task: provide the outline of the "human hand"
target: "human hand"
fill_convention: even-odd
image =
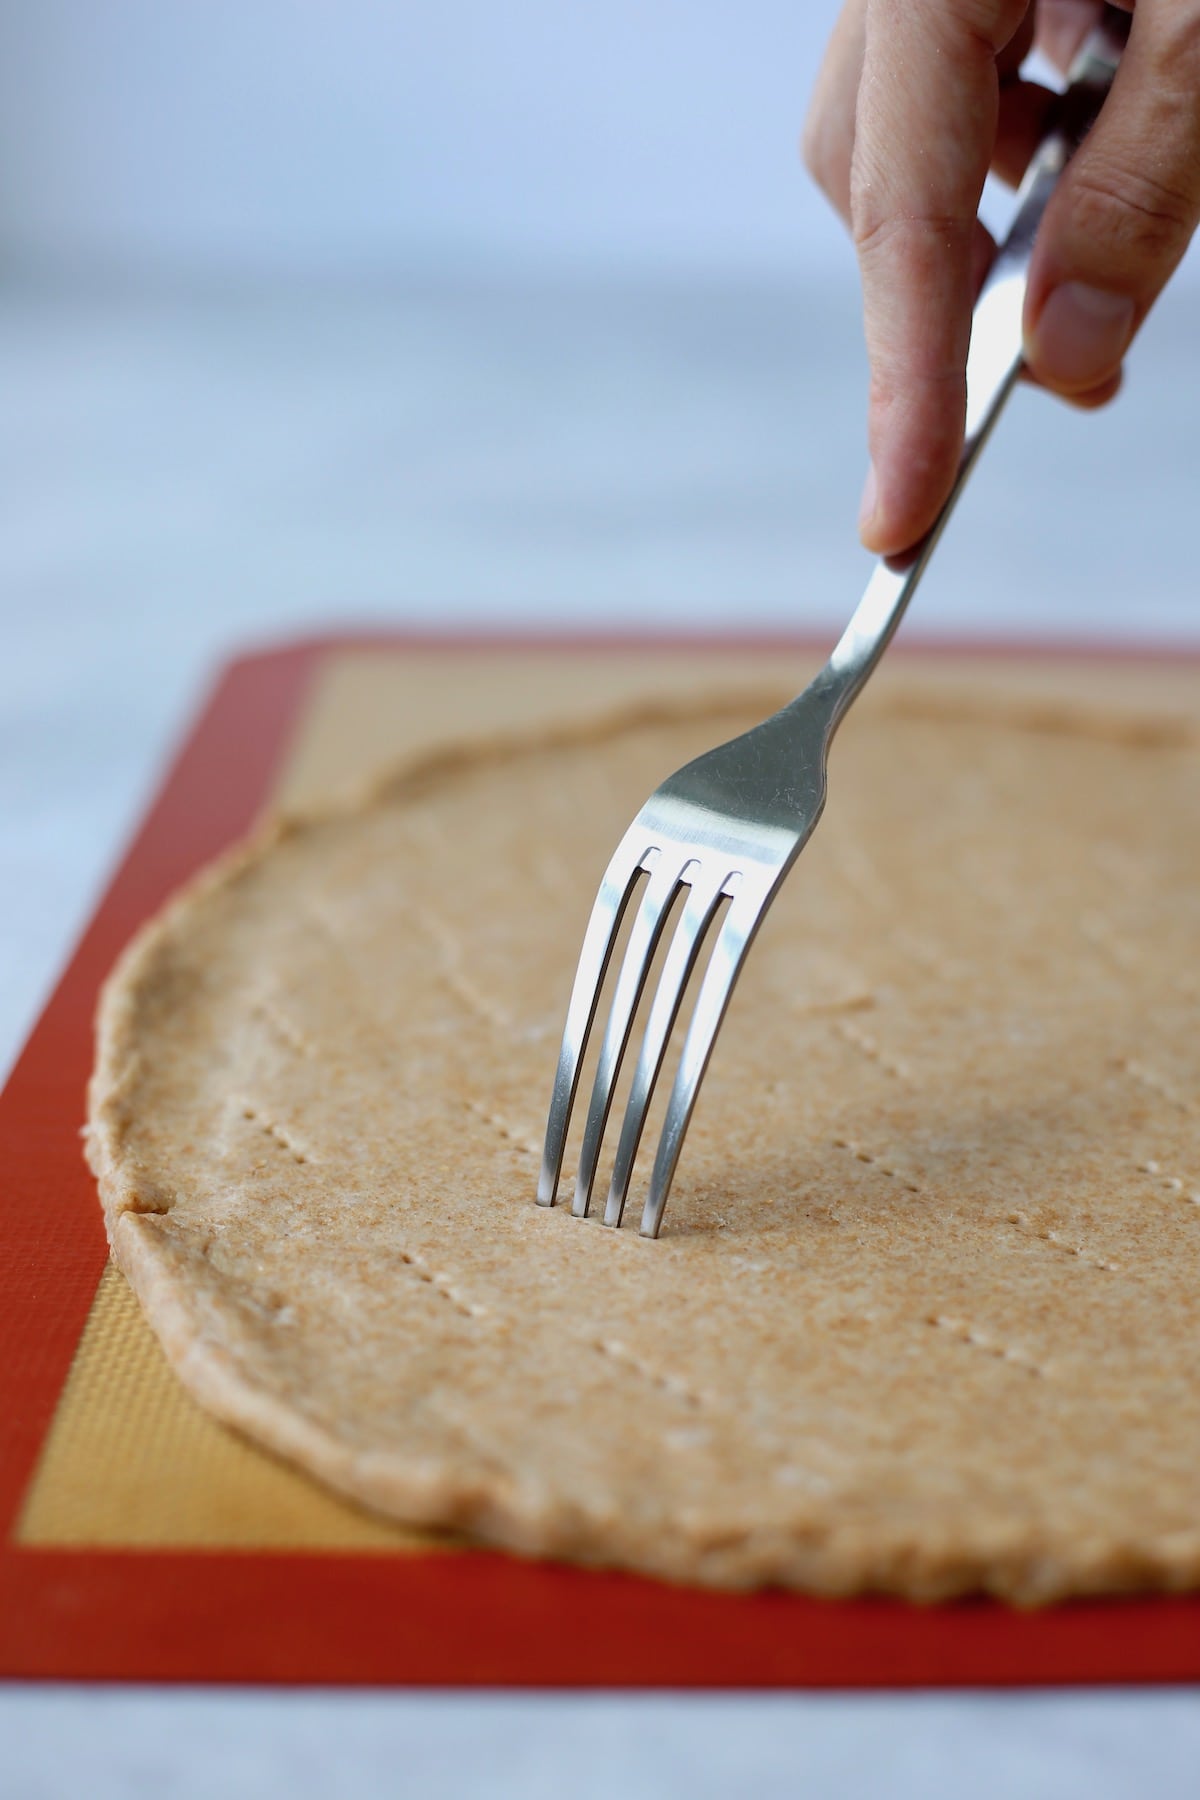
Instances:
[[[853,233],[859,258],[870,374],[869,432],[870,464],[859,530],[866,547],[885,556],[907,549],[929,530],[952,486],[963,441],[966,361],[972,306],[995,247],[976,214],[988,168],[1015,185],[1037,145],[1054,95],[1016,73],[1034,42],[1064,71],[1102,10],[1098,0],[846,0],[826,54],[804,133],[804,160]],[[1032,379],[1084,408],[1102,405],[1118,391],[1124,353],[1200,223],[1200,0],[1140,0],[1118,72],[1095,124],[1061,177],[1039,231],[1029,276],[1024,317],[1026,365]]]

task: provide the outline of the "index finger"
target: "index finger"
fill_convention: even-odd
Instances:
[[[953,482],[963,439],[966,361],[976,272],[989,244],[976,216],[996,134],[999,98],[997,57],[1022,26],[1028,0],[870,0],[851,176],[851,213],[863,287],[865,326],[871,373],[869,433],[872,467],[859,528],[866,546],[883,554],[899,553],[930,528]]]

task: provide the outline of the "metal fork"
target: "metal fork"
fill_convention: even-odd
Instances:
[[[554,1205],[583,1056],[619,928],[641,873],[648,876],[617,978],[588,1108],[572,1212],[584,1218],[589,1210],[615,1085],[653,958],[680,890],[686,895],[652,1002],[623,1118],[603,1222],[619,1227],[646,1118],[671,1032],[705,938],[724,897],[729,900],[694,1007],[662,1127],[641,1222],[642,1235],[657,1236],[697,1094],[738,975],[769,905],[818,822],[826,797],[827,756],[834,731],[889,645],[950,514],[1021,370],[1023,294],[1036,230],[1059,175],[1103,100],[1121,54],[1125,21],[1111,10],[1084,46],[1018,195],[1016,213],[974,310],[968,365],[965,444],[953,489],[929,535],[901,561],[879,561],[856,610],[825,666],[800,696],[754,729],[694,760],[667,778],[636,815],[605,872],[584,937],[553,1086],[537,1202]]]

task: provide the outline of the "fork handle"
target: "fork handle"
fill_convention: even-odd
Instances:
[[[1013,223],[998,251],[974,309],[966,373],[967,397],[964,445],[953,486],[932,528],[920,543],[900,557],[880,560],[842,637],[808,691],[813,699],[819,694],[829,706],[828,732],[830,736],[890,642],[981,452],[1022,369],[1022,318],[1028,272],[1037,230],[1060,174],[1097,114],[1111,84],[1128,31],[1128,15],[1109,5],[1078,55],[1020,189]]]

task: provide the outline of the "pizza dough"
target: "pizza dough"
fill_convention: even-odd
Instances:
[[[717,1047],[658,1242],[638,1237],[639,1191],[620,1232],[532,1203],[546,1103],[575,956],[604,859],[649,789],[687,757],[760,717],[776,696],[591,724],[552,740],[473,747],[397,773],[357,803],[272,828],[192,886],[130,949],[103,998],[88,1140],[113,1250],[184,1384],[221,1418],[380,1513],[527,1552],[720,1585],[782,1584],[827,1593],[886,1590],[927,1600],[981,1589],[1028,1604],[1078,1592],[1194,1585],[1200,1577],[1200,1069],[1195,963],[1200,934],[1200,754],[1191,720],[944,698],[901,686],[856,708],[833,751],[829,810],[762,930]]]

